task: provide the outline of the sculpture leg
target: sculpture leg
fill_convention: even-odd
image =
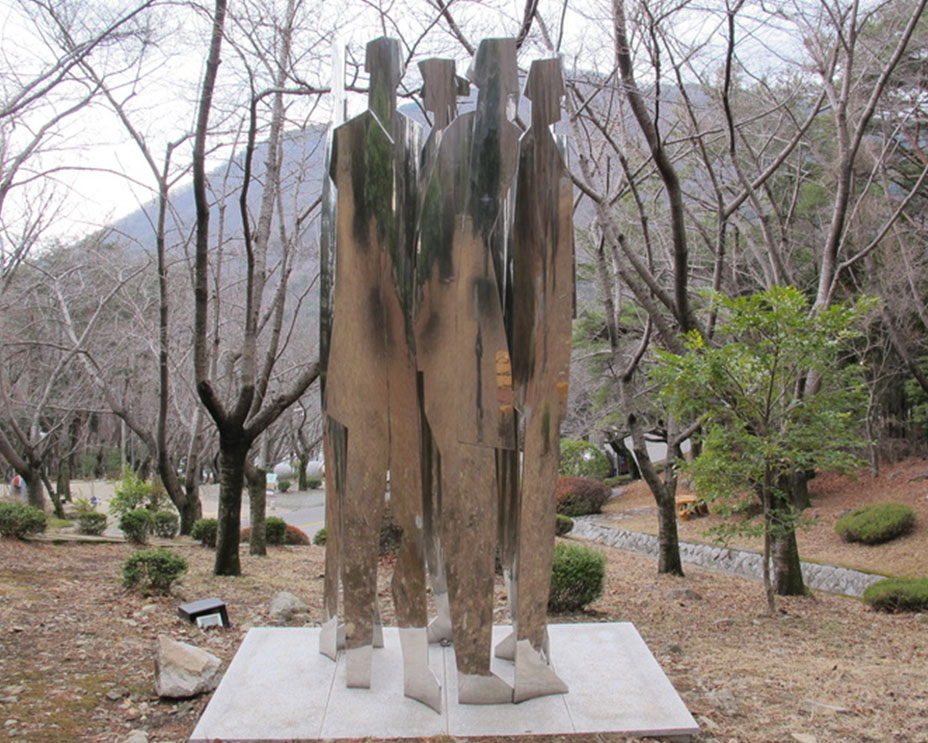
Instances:
[[[325,549],[325,573],[323,595],[323,605],[324,621],[320,636],[320,652],[335,661],[339,645],[338,598],[341,570],[339,549],[340,545],[341,527],[339,520],[339,503],[344,491],[346,462],[347,430],[337,421],[331,418],[326,418],[323,440],[324,458],[327,465],[325,471],[326,496],[325,501],[326,544]]]
[[[531,558],[517,561],[517,597],[514,701],[519,702],[533,697],[566,692],[567,687],[550,666],[546,621],[554,542],[558,456],[557,441],[550,438],[557,435],[557,426],[551,426],[551,409],[545,403],[539,411],[535,411],[526,423],[519,523],[519,553]]]
[[[503,450],[496,451],[498,487],[498,526],[500,554],[510,612],[513,624],[513,631],[496,646],[495,656],[510,661],[515,661],[516,638],[515,633],[515,618],[517,613],[518,583],[515,571],[517,567],[516,560],[518,549],[519,501],[520,494],[519,483],[519,450]]]
[[[404,693],[440,712],[441,704],[441,686],[428,665],[426,578],[424,545],[423,494],[422,470],[420,464],[418,397],[414,373],[407,376],[397,375],[391,379],[390,440],[390,506],[394,519],[402,531],[393,578],[391,585],[404,660]]]
[[[349,687],[369,688],[372,647],[374,643],[377,565],[380,527],[383,515],[383,510],[387,459],[386,436],[378,436],[378,428],[372,419],[370,427],[358,432],[353,429],[347,432],[347,449],[344,497],[341,504],[342,544],[342,580],[344,589],[347,683]]]
[[[453,637],[458,675],[458,701],[465,704],[491,704],[512,701],[512,691],[508,684],[490,672],[490,661],[492,637],[496,540],[497,496],[494,449],[455,442],[452,446],[442,446],[442,543],[445,551]]]

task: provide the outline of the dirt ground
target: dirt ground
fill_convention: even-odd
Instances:
[[[875,614],[859,601],[831,595],[781,599],[779,615],[767,618],[761,584],[690,568],[685,579],[657,575],[655,561],[604,548],[608,560],[605,593],[586,613],[553,617],[551,621],[632,621],[701,726],[698,743],[928,743],[928,616]],[[126,591],[120,584],[120,566],[132,549],[122,544],[53,544],[0,540],[0,739],[37,743],[122,743],[131,729],[146,730],[152,743],[185,742],[208,699],[160,701],[153,692],[153,645],[159,633],[200,646],[229,662],[249,626],[267,624],[270,600],[280,589],[293,591],[311,606],[303,624],[317,624],[321,620],[322,548],[279,546],[262,559],[243,554],[243,577],[222,579],[211,575],[213,552],[181,539],[172,547],[189,560],[190,570],[173,596],[146,598]],[[928,490],[928,482],[909,480],[928,469],[928,462],[901,464],[900,475],[857,484],[825,478],[816,481],[815,509],[825,522],[863,498],[903,499],[906,482],[916,498]],[[215,594],[227,602],[233,627],[203,631],[175,616],[178,603]],[[914,571],[925,561],[928,514],[919,510],[919,526],[897,558]],[[882,548],[848,547],[852,558],[894,573],[897,551],[889,544]],[[386,623],[390,623],[389,561],[384,561],[380,581]],[[568,739],[612,743],[614,736],[572,736]],[[683,529],[703,530],[706,519],[688,521]],[[830,558],[845,554],[832,544],[822,553]],[[816,539],[802,542],[802,550],[813,551]],[[920,552],[909,566],[907,550]]]

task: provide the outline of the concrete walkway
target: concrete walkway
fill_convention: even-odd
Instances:
[[[680,542],[681,559],[687,564],[728,574],[762,580],[763,574],[762,555],[756,551],[733,549],[711,545]],[[658,557],[658,538],[652,535],[628,531],[612,525],[608,517],[600,515],[576,517],[570,536],[587,539],[629,552]],[[839,567],[802,561],[801,565],[805,584],[813,589],[860,598],[866,587],[884,578],[885,576]]]

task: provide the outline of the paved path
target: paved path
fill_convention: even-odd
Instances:
[[[762,554],[753,551],[732,549],[711,545],[681,542],[680,547],[681,558],[685,563],[724,573],[762,580]],[[571,536],[587,539],[630,552],[658,556],[658,540],[656,536],[625,530],[612,525],[608,517],[600,515],[576,517]],[[865,587],[884,578],[883,576],[845,568],[802,561],[801,565],[804,580],[807,586],[814,589],[861,598]]]

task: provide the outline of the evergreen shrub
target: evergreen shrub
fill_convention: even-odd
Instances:
[[[175,581],[188,570],[188,564],[185,558],[167,549],[159,548],[136,551],[124,562],[122,570],[124,585],[128,588],[138,590],[145,594],[156,593],[167,594]]]
[[[217,532],[218,527],[216,518],[203,518],[194,522],[191,531],[191,537],[199,542],[205,547],[215,548],[216,544]]]
[[[582,545],[559,543],[555,545],[548,608],[550,612],[563,612],[580,610],[596,600],[602,594],[605,570],[605,557],[602,553]]]
[[[143,508],[139,508],[127,512],[122,515],[119,522],[119,527],[128,541],[135,544],[146,544],[149,536],[153,529],[154,523],[154,514],[148,510]]]
[[[611,465],[606,455],[595,446],[586,441],[564,438],[560,442],[559,474],[577,477],[586,477],[601,480],[609,476],[611,469]]]
[[[327,536],[327,531],[325,527],[318,529],[313,538],[313,544],[319,546],[323,546],[326,544]]]
[[[153,532],[158,536],[164,538],[173,538],[179,532],[179,518],[177,514],[171,511],[163,510],[155,513],[153,517]]]
[[[307,479],[307,485],[308,489],[312,490],[320,488],[322,484],[322,479],[313,477]]]
[[[281,479],[278,483],[278,490],[283,493],[286,493],[289,489],[292,482],[288,479]]]
[[[600,481],[588,478],[560,476],[558,480],[557,497],[557,513],[571,517],[600,513],[611,491]]]
[[[281,545],[285,544],[287,525],[283,519],[278,517],[268,517],[265,522],[266,534],[266,543],[270,545]]]
[[[928,610],[928,578],[905,578],[893,577],[876,582],[865,589],[863,596],[865,602],[875,609],[887,612],[918,612]]]
[[[835,525],[835,530],[846,542],[859,542],[870,545],[881,544],[908,533],[914,527],[915,515],[912,507],[899,503],[888,502],[869,505],[854,510],[838,519]]]
[[[556,515],[555,530],[556,536],[562,536],[570,532],[574,525],[573,519],[560,513]]]
[[[48,517],[43,511],[23,503],[5,503],[0,503],[0,535],[21,538],[30,535],[44,532],[48,524]]]
[[[81,534],[90,535],[99,535],[104,532],[107,524],[107,515],[92,510],[79,512],[78,517],[78,527]]]

